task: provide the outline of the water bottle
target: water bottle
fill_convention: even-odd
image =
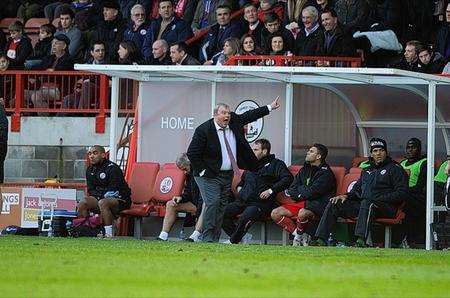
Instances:
[[[184,232],[184,228],[181,228],[179,234],[179,238],[180,240],[184,240],[185,238]]]
[[[333,237],[331,233],[328,239],[327,244],[329,246],[336,246],[336,241]]]
[[[49,237],[53,237],[53,234],[52,223],[50,222],[48,231],[47,236]]]
[[[72,225],[72,221],[68,220],[66,222],[66,232],[68,236],[70,236]]]

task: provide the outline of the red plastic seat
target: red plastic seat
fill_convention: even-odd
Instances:
[[[30,33],[30,32],[35,33],[39,33],[39,27],[45,24],[49,24],[50,23],[48,19],[46,18],[31,18],[30,20],[29,18],[25,24],[25,32]]]
[[[336,190],[337,192],[340,188],[345,175],[346,170],[345,167],[341,166],[332,166],[330,167],[334,174],[336,179]]]
[[[180,196],[182,192],[185,185],[185,179],[186,177],[185,172],[177,168],[170,167],[166,168],[163,167],[158,173],[156,177],[155,182],[153,188],[152,197],[152,201],[159,205],[164,204],[175,196]]]
[[[124,221],[123,217],[134,217],[138,219],[148,216],[154,205],[151,203],[153,188],[157,174],[160,168],[159,163],[149,162],[138,162],[134,164],[131,176],[129,180],[129,184],[132,193],[131,196],[132,204],[130,209],[124,210],[120,213],[122,222]],[[119,231],[119,235],[123,235],[127,229],[126,225]],[[140,220],[137,220],[135,225],[135,229],[140,229],[136,225],[140,225]]]
[[[18,18],[5,18],[0,21],[0,29],[4,31],[5,33],[9,33],[9,25],[15,22],[15,21],[19,21],[23,22],[23,20]]]
[[[362,169],[358,167],[353,167],[349,169],[349,173],[352,174],[360,174],[362,173]]]
[[[299,171],[300,171],[303,166],[304,165],[290,165],[288,168],[291,173],[293,176],[297,175]]]
[[[357,173],[350,173],[344,176],[340,188],[339,187],[337,193],[338,195],[342,194],[345,194],[351,190],[356,182],[360,178],[361,172]]]
[[[368,157],[358,156],[357,156],[352,159],[352,168],[354,168],[358,167],[361,162],[368,160]]]

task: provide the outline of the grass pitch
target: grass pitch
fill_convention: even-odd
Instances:
[[[378,249],[291,247],[252,245],[201,244],[173,242],[140,241],[129,239],[111,240],[49,238],[6,236],[0,238],[0,297],[140,297],[144,296],[161,297],[450,297],[450,252],[440,251]]]

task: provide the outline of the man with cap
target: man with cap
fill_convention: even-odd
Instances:
[[[117,51],[119,47],[119,43],[123,41],[123,35],[126,28],[126,22],[121,17],[119,4],[115,1],[104,1],[103,4],[103,19],[99,23],[99,24],[96,28],[92,33],[90,40],[90,42],[99,40],[104,42],[107,50],[107,59],[113,63],[118,61],[118,56]]]
[[[370,166],[362,172],[360,178],[348,193],[331,198],[322,216],[317,230],[315,235],[317,239],[311,245],[325,246],[330,233],[338,217],[349,218],[357,218],[355,233],[357,240],[356,245],[360,247],[366,247],[366,243],[373,219],[379,217],[385,218],[394,217],[400,204],[408,197],[408,181],[407,174],[401,166],[387,155],[387,145],[385,140],[373,137],[370,141]]]
[[[52,42],[51,53],[42,59],[41,63],[31,68],[33,69],[40,70],[48,70],[52,71],[57,70],[73,70],[73,62],[68,52],[68,48],[70,43],[70,39],[64,34],[59,34],[54,37]]]
[[[424,243],[425,227],[426,194],[426,173],[427,161],[426,157],[421,154],[421,141],[416,138],[412,138],[407,141],[405,152],[405,159],[400,163],[401,165],[409,175],[408,184],[409,196],[406,202],[405,211],[406,218],[405,219],[404,226],[406,230],[406,240],[410,247],[418,243]]]

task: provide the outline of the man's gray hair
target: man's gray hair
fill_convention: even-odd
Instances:
[[[213,110],[214,115],[217,115],[218,111],[219,108],[222,107],[226,109],[230,110],[230,109],[229,105],[228,105],[224,103],[217,103]]]
[[[141,10],[145,13],[144,14],[146,13],[145,8],[143,5],[139,4],[135,4],[131,9],[130,11],[131,13],[132,14],[134,10],[139,9],[137,8],[143,9]]]
[[[159,39],[155,41],[154,44],[158,42],[158,43],[162,44],[161,45],[165,50],[166,53],[169,48],[167,41],[163,39]]]
[[[312,15],[314,22],[317,22],[318,20],[318,12],[317,8],[316,8],[313,6],[308,6],[303,9],[303,12],[306,12]]]
[[[185,168],[189,166],[190,166],[190,161],[186,153],[182,153],[177,157],[176,162],[177,167],[181,168]]]

